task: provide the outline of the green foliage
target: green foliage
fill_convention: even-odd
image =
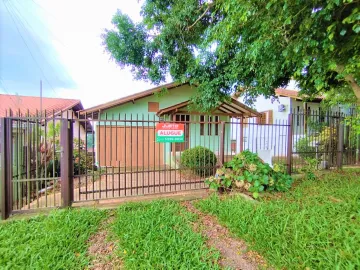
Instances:
[[[114,232],[119,240],[117,253],[122,259],[125,269],[219,269],[217,262],[220,254],[216,251],[207,247],[204,239],[199,232],[197,233],[192,230],[192,222],[196,221],[196,216],[187,211],[176,202],[164,200],[147,203],[130,203],[119,207],[116,219],[113,228]]]
[[[204,177],[214,174],[214,169],[216,165],[217,161],[216,155],[209,149],[201,146],[198,146],[193,148],[183,151],[181,155],[181,164],[182,168],[189,169],[198,175]]]
[[[313,158],[305,158],[305,165],[303,165],[300,169],[301,172],[305,174],[305,178],[308,180],[316,180],[317,176],[316,178],[315,171],[317,170],[319,162],[317,159]]]
[[[358,107],[357,107],[354,113],[354,115],[345,117],[344,121],[347,127],[348,126],[351,128],[352,132],[351,136],[354,137],[356,137],[359,133],[360,135],[360,108]],[[356,140],[357,139],[353,140],[356,141]]]
[[[53,121],[52,123],[51,121],[49,124],[48,122],[46,133],[46,138],[48,142],[50,142],[54,143],[55,147],[56,151],[60,150],[60,134],[61,124],[62,123],[58,122],[54,125]],[[44,138],[45,138],[45,129],[41,129],[40,131],[40,135]]]
[[[73,174],[76,175],[82,175],[87,173],[87,171],[93,170],[97,170],[92,153],[87,153],[85,148],[85,144],[83,140],[74,139],[73,144],[74,167]],[[52,178],[55,171],[55,177],[59,177],[61,172],[60,163],[60,154],[55,155],[55,159],[51,159],[47,164],[47,175]]]
[[[215,177],[211,177],[205,181],[209,186],[210,188],[217,189],[229,189],[235,187],[241,188],[252,192],[254,198],[258,197],[260,192],[267,190],[272,191],[287,191],[291,186],[293,180],[290,175],[285,174],[285,167],[278,164],[276,164],[273,170],[269,164],[263,162],[256,154],[246,150],[237,155],[221,169],[217,170],[217,174]]]
[[[86,174],[87,171],[95,169],[94,166],[94,159],[92,155],[88,155],[88,154],[85,149],[85,144],[83,140],[75,139],[74,140],[73,144],[74,150],[73,148],[74,162],[74,175],[77,175]]]
[[[104,46],[113,59],[122,67],[129,66],[137,79],[148,80],[156,84],[166,81],[166,75],[170,74],[173,79],[180,82],[188,81],[199,86],[193,100],[200,110],[208,111],[216,106],[227,97],[241,88],[241,93],[249,103],[261,93],[267,97],[274,95],[274,89],[287,85],[292,77],[298,82],[303,94],[310,98],[320,93],[328,92],[352,94],[356,89],[359,97],[360,59],[358,52],[360,48],[360,13],[357,0],[327,0],[305,2],[296,0],[284,1],[269,0],[265,3],[261,1],[229,0],[208,2],[193,0],[170,1],[146,0],[143,5],[141,14],[144,20],[136,24],[127,16],[118,11],[112,19],[114,30],[106,30],[103,36]]]
[[[300,157],[304,159],[309,158],[315,158],[316,156],[316,148],[313,144],[312,146],[312,139],[307,136],[305,136],[297,141],[295,145],[295,148],[297,153]]]
[[[59,210],[53,211],[47,216],[42,216],[34,218],[0,224],[0,269],[85,269],[89,264],[89,259],[87,256],[87,242],[89,238],[97,229],[100,222],[106,216],[106,212],[86,209],[74,209],[70,210]]]
[[[325,127],[321,132],[319,135],[315,136],[314,140],[316,140],[319,144],[319,151],[322,152],[332,152],[336,156],[338,145],[337,127]]]
[[[61,171],[59,158],[56,157],[55,159],[51,159],[47,165],[47,176],[50,177],[60,177],[60,175]]]
[[[85,174],[90,170],[96,170],[96,168],[94,164],[94,160],[92,155],[88,155],[85,150],[80,150],[80,152],[78,151],[73,151],[75,152],[74,155],[75,158],[74,163],[74,175],[80,175]]]
[[[320,181],[301,181],[293,190],[271,200],[265,198],[255,205],[239,196],[234,196],[222,198],[216,196],[200,201],[197,206],[203,211],[217,216],[220,222],[228,227],[231,232],[247,242],[250,246],[249,248],[258,251],[276,269],[360,269],[360,224],[359,201],[360,175],[358,170],[354,171],[324,174]]]

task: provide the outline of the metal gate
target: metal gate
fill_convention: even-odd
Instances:
[[[292,159],[292,172],[295,173],[301,172],[301,170],[309,160],[315,160],[317,169],[322,169],[339,168],[345,165],[357,165],[359,162],[359,146],[360,138],[358,133],[351,123],[345,123],[346,115],[342,113],[329,111],[325,112],[308,110],[303,112],[295,112],[291,115],[292,127]]]
[[[216,169],[241,151],[248,150],[258,153],[263,160],[272,164],[281,163],[287,167],[289,173],[300,172],[308,157],[318,160],[318,166],[339,167],[358,163],[360,137],[351,125],[345,125],[343,115],[329,114],[324,116],[309,112],[290,114],[288,120],[275,121],[274,123],[264,123],[255,119],[247,119],[246,123],[234,118],[229,121],[221,121],[217,118],[207,117],[190,117],[183,115],[169,119],[146,115],[121,115],[92,120],[61,113],[61,118],[51,114],[40,117],[14,117],[0,118],[0,209],[2,218],[7,218],[11,212],[53,207],[68,207],[74,202],[99,200],[206,188],[204,181],[207,176],[214,174]],[[157,123],[184,123],[185,143],[156,143],[156,128]],[[184,168],[181,163],[185,150],[199,146],[209,149],[215,154],[212,162]],[[209,153],[204,151],[204,159],[210,160]]]

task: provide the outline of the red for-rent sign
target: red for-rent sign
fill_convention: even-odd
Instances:
[[[184,124],[174,123],[158,123],[156,126],[156,142],[184,142]]]

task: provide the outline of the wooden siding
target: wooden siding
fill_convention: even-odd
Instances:
[[[100,166],[108,166],[121,167],[151,167],[164,165],[164,144],[155,142],[155,127],[131,127],[97,126],[97,157]]]

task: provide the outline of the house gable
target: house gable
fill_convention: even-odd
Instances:
[[[196,90],[196,86],[190,86],[189,84],[185,84],[175,88],[171,90],[166,93],[160,94],[155,94],[148,96],[132,101],[101,111],[101,119],[112,119],[113,116],[115,119],[119,119],[119,115],[125,115],[126,113],[127,119],[131,115],[138,115],[140,118],[142,114],[147,117],[155,117],[156,113],[153,107],[158,107],[159,110],[169,107],[188,100],[193,96]]]

